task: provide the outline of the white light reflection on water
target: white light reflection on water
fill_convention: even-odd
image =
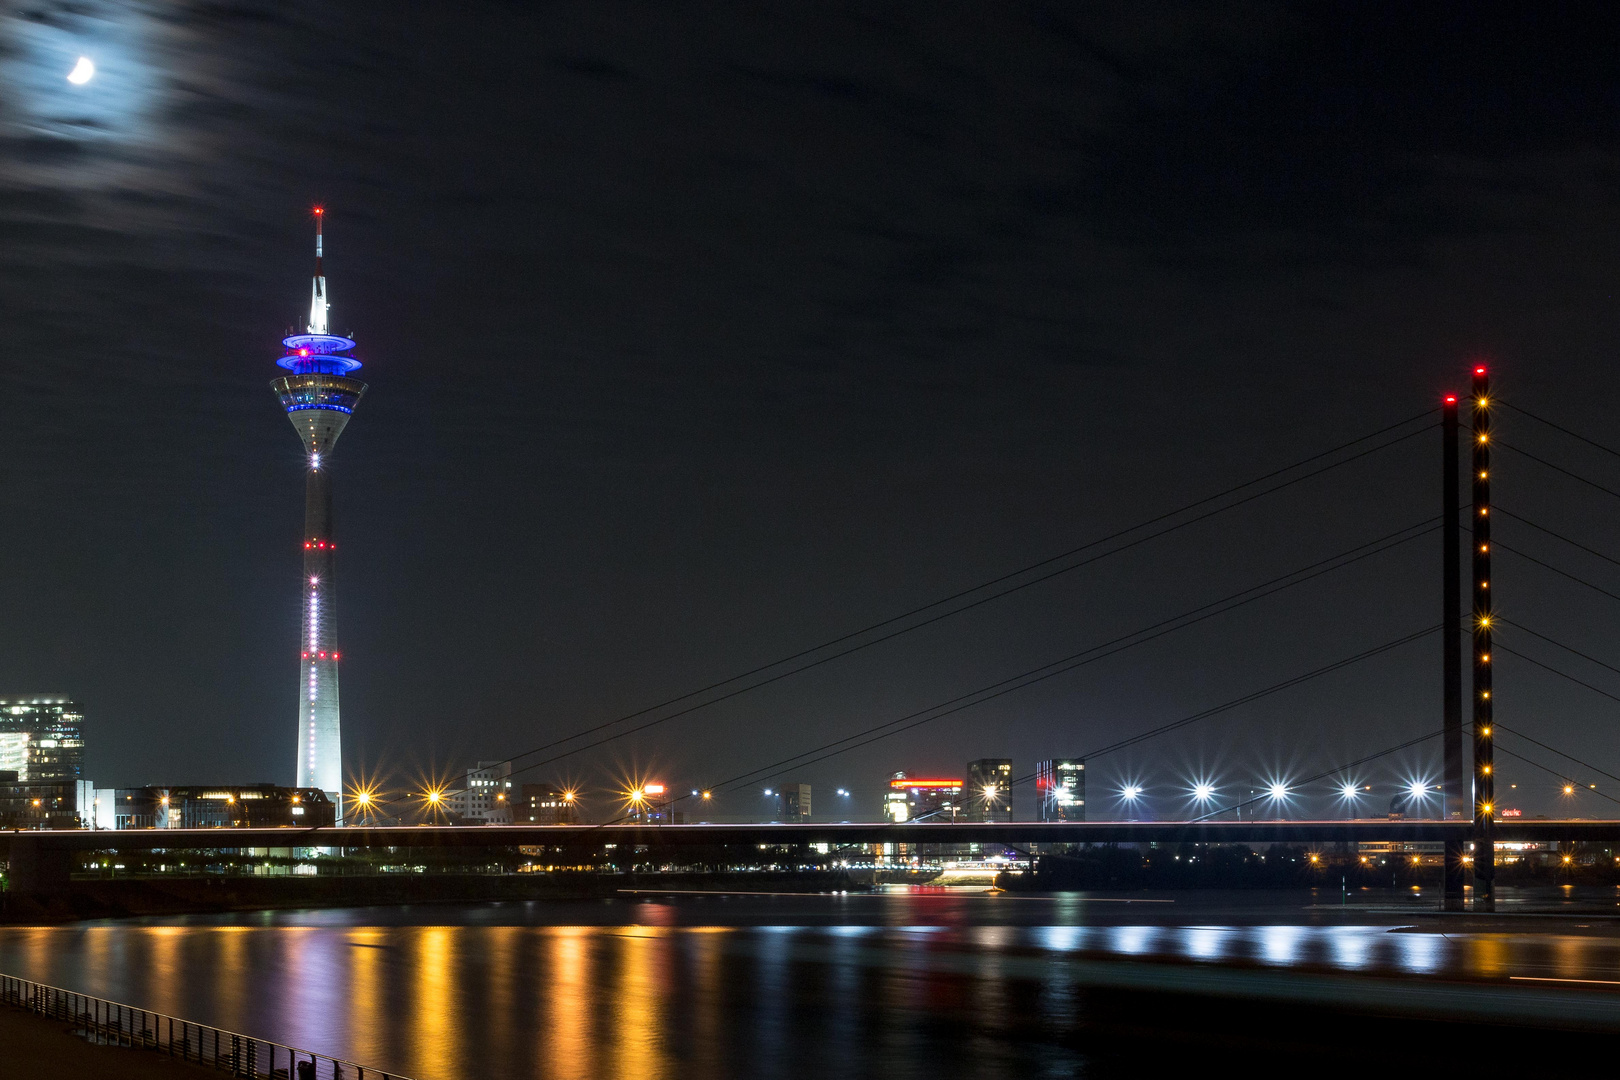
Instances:
[[[1189,927],[1184,930],[1180,936],[1181,951],[1188,956],[1207,961],[1219,959],[1225,952],[1231,940],[1231,928],[1217,927]]]
[[[1156,927],[1142,926],[1125,926],[1112,928],[1110,935],[1112,950],[1131,955],[1143,954],[1153,951],[1160,929]]]
[[[1298,926],[1275,925],[1257,928],[1262,957],[1266,963],[1278,965],[1288,965],[1296,962],[1300,948],[1306,933],[1306,928]]]
[[[1346,926],[1326,928],[1330,960],[1336,966],[1349,970],[1362,970],[1368,966],[1375,941],[1373,934],[1382,933],[1380,928]]]
[[[1088,934],[1087,928],[1076,926],[1049,926],[1036,928],[1034,932],[1035,940],[1048,950],[1059,951],[1071,951],[1084,947]]]
[[[1442,953],[1448,943],[1441,935],[1425,933],[1391,933],[1386,936],[1392,942],[1401,967],[1408,971],[1421,974],[1431,973],[1441,967]]]

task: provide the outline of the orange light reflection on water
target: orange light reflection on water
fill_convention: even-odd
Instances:
[[[458,953],[456,939],[462,931],[461,927],[435,926],[419,928],[415,961],[417,984],[413,999],[414,1021],[410,1029],[414,1036],[413,1066],[420,1075],[431,1077],[461,1076],[460,1022],[462,1005],[455,968]]]
[[[593,1019],[591,1010],[581,1004],[592,1000],[595,978],[593,971],[593,950],[596,934],[591,928],[559,927],[549,931],[546,941],[544,970],[548,971],[550,983],[542,997],[547,1013],[542,1037],[548,1065],[547,1075],[554,1080],[586,1080],[597,1075],[591,1028]]]
[[[639,926],[614,931],[618,964],[612,992],[614,1027],[609,1057],[612,1064],[611,1075],[642,1080],[664,1080],[670,1073],[667,1033],[664,1026],[666,1017],[671,945],[667,928]]]

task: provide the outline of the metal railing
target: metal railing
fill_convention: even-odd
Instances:
[[[159,1052],[226,1072],[231,1076],[267,1080],[365,1080],[369,1071],[362,1065],[305,1050],[10,975],[0,975],[0,1002],[74,1025],[73,1031],[95,1045],[120,1046]],[[369,1074],[375,1080],[405,1080],[409,1078],[372,1069]]]

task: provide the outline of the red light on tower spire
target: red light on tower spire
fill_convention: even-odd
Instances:
[[[1458,399],[1455,394],[1445,395],[1444,402],[1448,405],[1453,405],[1457,403]]]
[[[1476,366],[1473,373],[1477,376],[1482,376],[1486,374],[1486,368],[1483,366]]]

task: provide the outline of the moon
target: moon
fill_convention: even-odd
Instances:
[[[76,85],[82,85],[90,81],[96,71],[95,65],[88,57],[80,56],[71,72],[67,76],[67,80]]]

